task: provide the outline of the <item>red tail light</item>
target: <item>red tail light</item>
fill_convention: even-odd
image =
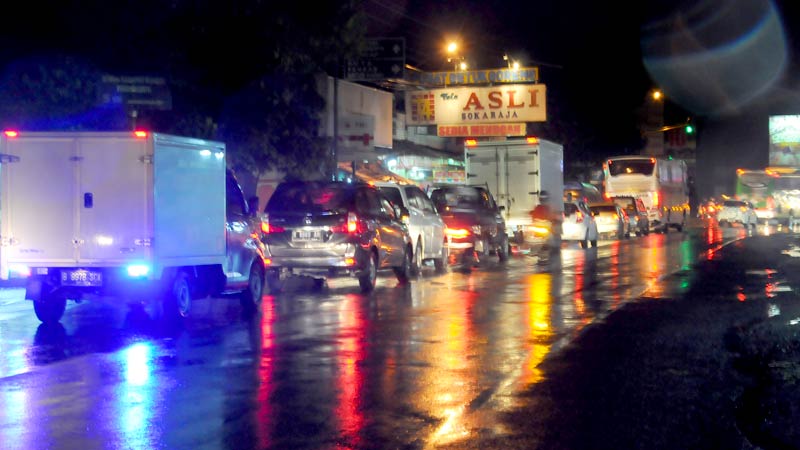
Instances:
[[[18,132],[14,130],[7,130],[3,132],[7,136],[5,137],[14,138],[18,136]]]
[[[134,133],[135,137],[140,138],[146,138],[147,136],[147,132],[142,130],[135,130]]]
[[[338,233],[359,234],[365,232],[367,228],[365,222],[359,220],[358,216],[354,212],[349,212],[347,217],[347,221],[339,225],[331,227],[330,231]]]
[[[269,224],[271,223],[264,221],[266,222],[262,222],[261,228],[263,233],[268,234],[277,233],[281,233],[285,231],[285,228],[280,226]]]
[[[445,228],[445,234],[451,238],[460,239],[466,238],[470,235],[470,231],[466,229],[450,228]]]
[[[653,195],[653,208],[658,208],[660,203],[659,194],[658,192],[654,192]]]

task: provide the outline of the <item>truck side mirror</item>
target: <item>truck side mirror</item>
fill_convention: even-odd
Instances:
[[[257,215],[259,211],[259,198],[256,196],[251,196],[253,197],[248,198],[247,205],[248,203],[249,214],[253,216]]]

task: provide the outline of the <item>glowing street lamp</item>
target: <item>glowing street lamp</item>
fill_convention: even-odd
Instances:
[[[453,41],[451,41],[447,46],[447,52],[449,55],[453,55],[457,51],[458,47],[457,43]]]
[[[659,101],[663,99],[663,92],[660,90],[657,89],[652,92],[652,98],[657,101]]]

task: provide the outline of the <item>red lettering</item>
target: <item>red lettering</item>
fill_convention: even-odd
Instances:
[[[519,108],[524,107],[524,102],[522,103],[515,104],[514,101],[514,95],[517,91],[508,91],[509,102],[508,108]]]
[[[489,109],[496,109],[501,108],[503,104],[502,97],[502,92],[498,91],[493,91],[488,94],[489,102]]]
[[[529,106],[532,107],[538,107],[538,90],[529,90],[530,98],[530,102]]]
[[[469,110],[472,105],[474,104],[476,110],[480,110],[484,109],[479,100],[477,94],[473,92],[470,96],[463,110]]]

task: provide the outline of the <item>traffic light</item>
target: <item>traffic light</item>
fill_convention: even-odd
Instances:
[[[690,124],[686,124],[684,128],[685,132],[687,135],[691,135],[694,134],[695,130],[694,126]]]

